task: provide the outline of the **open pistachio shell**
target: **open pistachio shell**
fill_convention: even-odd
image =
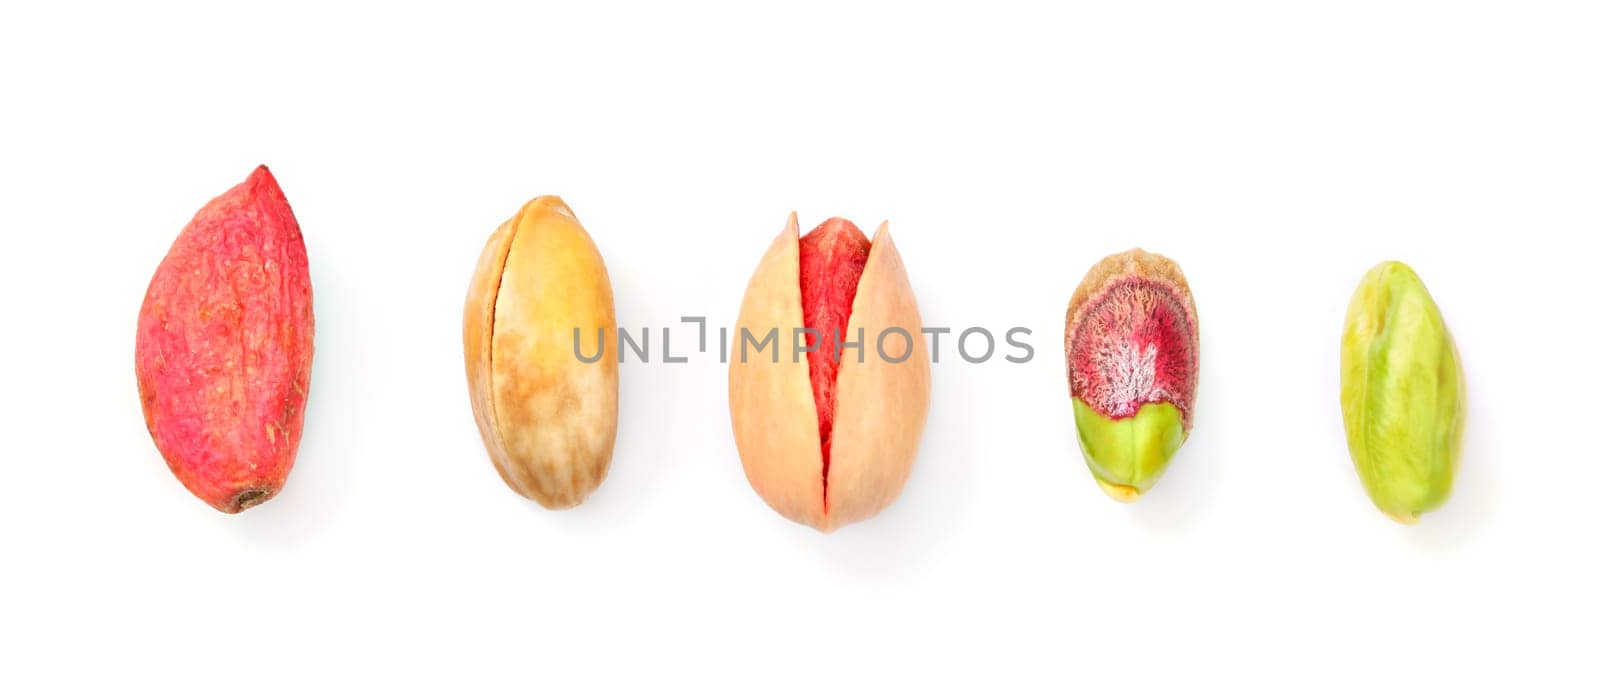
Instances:
[[[929,405],[931,370],[917,305],[904,266],[885,223],[878,228],[850,310],[846,339],[865,338],[863,352],[850,348],[840,353],[830,466],[824,471],[816,407],[805,354],[797,351],[795,330],[802,328],[798,222],[792,214],[785,228],[772,243],[750,280],[730,344],[729,401],[734,435],[746,476],[757,493],[776,511],[792,520],[826,531],[874,516],[896,498],[910,474]],[[755,346],[774,329],[776,346]],[[886,329],[901,329],[908,333],[884,333]]]

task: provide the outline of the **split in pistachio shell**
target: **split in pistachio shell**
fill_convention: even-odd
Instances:
[[[1187,281],[1176,263],[1162,256],[1136,249],[1106,257],[1093,267],[1076,290],[1069,304],[1065,335],[1066,357],[1079,445],[1096,482],[1113,500],[1134,502],[1154,485],[1192,428],[1192,412],[1198,374],[1199,345],[1197,316]]]
[[[1400,523],[1415,524],[1421,514],[1439,507],[1448,498],[1458,461],[1465,415],[1465,392],[1458,354],[1451,336],[1434,301],[1416,273],[1402,262],[1383,262],[1369,271],[1356,289],[1349,305],[1341,345],[1341,403],[1348,446],[1355,466],[1369,497],[1381,511]]]
[[[473,412],[490,458],[503,480],[514,490],[548,508],[567,508],[581,503],[606,477],[616,434],[618,395],[616,328],[612,289],[601,254],[570,209],[556,196],[543,196],[533,200],[493,233],[482,253],[466,301],[463,326],[464,351]]]
[[[928,409],[931,371],[917,306],[905,269],[885,222],[869,242],[851,222],[831,219],[801,239],[794,214],[787,225],[773,242],[749,282],[730,349],[729,401],[735,439],[748,480],[768,505],[791,520],[825,531],[874,516],[896,498],[909,476]],[[845,343],[865,342],[835,351],[834,333]],[[773,345],[757,345],[771,333]]]

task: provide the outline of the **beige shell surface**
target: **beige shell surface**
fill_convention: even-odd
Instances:
[[[616,434],[618,396],[616,326],[611,284],[599,251],[567,205],[555,196],[542,196],[526,204],[519,214],[499,227],[484,248],[468,293],[463,322],[464,354],[474,416],[493,464],[510,488],[550,509],[576,506],[603,481],[608,469]],[[584,357],[595,357],[598,334],[604,333],[604,351],[595,362],[580,361],[573,330],[580,330]]]
[[[806,355],[795,353],[795,329],[803,327],[799,282],[797,219],[791,214],[787,226],[770,247],[749,283],[730,347],[729,400],[735,438],[746,475],[759,495],[784,517],[826,531],[874,516],[896,498],[910,474],[929,405],[931,369],[916,302],[902,261],[885,224],[878,229],[853,302],[848,339],[865,338],[860,358],[853,347],[841,351],[831,464],[824,490],[820,438]],[[771,345],[758,354],[750,344],[741,358],[741,337],[747,332],[758,341],[775,328],[778,360],[773,361]],[[905,334],[891,332],[883,337],[883,354],[900,362],[888,362],[878,354],[878,334],[889,328],[904,329]]]
[[[797,217],[791,213],[787,225],[770,246],[750,280],[730,342],[729,361],[729,402],[735,440],[746,475],[753,488],[772,508],[791,520],[819,528],[824,524],[821,446],[816,409],[810,385],[808,359],[802,354],[796,357],[793,329],[804,327],[799,287],[799,254]],[[773,359],[771,345],[758,351],[755,344],[776,329],[777,359]],[[743,339],[746,333],[756,340],[746,344]]]
[[[873,236],[873,245],[854,300],[849,323],[851,338],[864,337],[866,347],[861,355],[847,349],[841,356],[828,485],[828,515],[823,530],[871,518],[895,500],[908,478],[915,459],[930,402],[931,366],[918,307],[903,263],[884,222]],[[905,334],[885,330],[902,329]]]

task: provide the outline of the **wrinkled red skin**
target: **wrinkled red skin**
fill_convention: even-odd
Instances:
[[[1143,404],[1154,402],[1172,403],[1188,422],[1196,381],[1194,349],[1191,345],[1191,322],[1181,295],[1165,282],[1128,276],[1109,285],[1086,303],[1071,346],[1071,393],[1102,415],[1114,419],[1134,416]]]
[[[799,244],[800,290],[804,327],[820,331],[821,337],[806,344],[819,346],[817,350],[808,353],[809,371],[817,412],[820,437],[825,501],[827,477],[830,463],[831,435],[836,407],[836,389],[838,369],[834,340],[835,334],[844,342],[852,342],[848,324],[858,285],[866,264],[872,243],[852,222],[841,218],[831,218],[801,238]]]
[[[268,500],[280,490],[292,466],[301,435],[313,353],[312,293],[305,247],[290,206],[270,172],[261,165],[244,182],[209,202],[181,232],[152,278],[140,312],[136,350],[136,373],[147,426],[158,449],[180,482],[196,496],[221,511],[231,514]]]

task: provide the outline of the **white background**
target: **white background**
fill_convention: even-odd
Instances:
[[[372,7],[10,3],[0,12],[0,209],[6,357],[0,496],[0,677],[85,674],[244,678],[331,674],[800,678],[943,676],[1416,676],[1422,672],[1594,675],[1597,593],[1593,236],[1600,221],[1600,16],[1592,2],[1106,3],[977,9],[581,3],[497,9]],[[527,199],[546,192],[565,197],[601,247],[614,282],[619,322],[689,336],[682,314],[731,326],[748,276],[792,209],[806,228],[837,214],[869,228],[890,219],[928,325],[1033,328],[1034,362],[935,365],[932,406],[916,468],[901,498],[877,519],[824,536],[773,514],[746,485],[730,435],[724,365],[705,355],[681,365],[624,364],[619,438],[609,479],[580,509],[550,513],[508,491],[489,465],[470,414],[460,348],[461,303],[482,242]],[[285,490],[268,504],[230,518],[193,499],[172,477],[144,431],[132,366],[136,314],[151,273],[192,213],[261,163],[273,168],[305,231],[315,288],[317,349],[304,442]],[[1135,506],[1114,505],[1093,484],[1074,443],[1061,342],[1065,304],[1081,276],[1101,256],[1137,245],[1178,259],[1197,295],[1204,349],[1195,430],[1158,487]],[[1345,450],[1338,408],[1337,350],[1346,300],[1367,267],[1391,257],[1413,264],[1430,287],[1459,343],[1471,393],[1468,435],[1453,499],[1415,528],[1392,524],[1365,499]]]

